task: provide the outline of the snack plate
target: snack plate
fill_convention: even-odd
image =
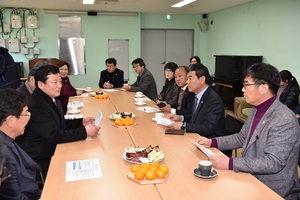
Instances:
[[[123,159],[128,162],[134,164],[150,163],[151,163],[149,159],[149,158],[140,158],[139,156],[140,161],[142,159],[142,162],[136,162],[129,160],[126,156],[126,150],[122,155]],[[165,158],[163,158],[158,161],[159,162],[160,162]]]
[[[80,111],[79,109],[74,111],[68,110],[68,113],[72,114],[76,114],[81,112]]]
[[[110,116],[109,114],[109,119],[114,120],[118,119],[119,118],[114,118],[112,113]],[[127,114],[131,113],[132,114],[132,118],[135,118],[135,115],[133,113],[129,112],[125,112],[123,113]],[[114,112],[114,114],[115,114],[115,113]]]
[[[139,124],[136,122],[132,125],[128,126],[117,126],[116,124],[112,123],[112,125],[118,128],[122,128],[133,127]]]
[[[127,174],[127,178],[142,185],[149,184],[153,184],[164,183],[168,176],[170,172],[167,173],[165,177],[165,178],[162,179],[156,178],[153,180],[148,180],[145,178],[142,180],[138,180],[134,178],[134,173],[130,171]]]

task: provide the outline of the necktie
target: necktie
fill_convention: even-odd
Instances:
[[[178,105],[177,109],[180,110],[181,110],[181,106],[184,93],[184,91],[185,90],[181,89],[178,97]]]
[[[198,98],[196,96],[195,99],[194,105],[193,114],[195,114],[197,109],[198,102]]]

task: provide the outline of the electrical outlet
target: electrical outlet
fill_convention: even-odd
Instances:
[[[11,32],[11,28],[10,24],[5,24],[3,25],[4,33],[10,33]]]
[[[34,56],[35,55],[39,55],[40,53],[40,48],[34,48],[33,51]]]
[[[22,47],[21,52],[23,55],[28,55],[29,53],[29,49],[27,48],[23,48]]]
[[[34,43],[38,43],[39,41],[39,37],[37,36],[33,36],[33,38],[32,39]]]
[[[27,43],[27,36],[22,36],[21,39],[21,43],[24,43],[22,44]]]
[[[22,26],[22,20],[20,15],[13,15],[15,14],[11,15],[11,20],[12,28],[21,28]]]
[[[19,39],[9,39],[8,42],[8,46],[9,52],[15,53],[19,53],[20,52],[20,48]]]
[[[38,27],[38,20],[37,16],[33,15],[29,15],[27,18],[27,27],[33,29],[39,28]]]
[[[6,39],[2,39],[1,37],[0,42],[0,46],[6,48],[7,48],[7,40]]]

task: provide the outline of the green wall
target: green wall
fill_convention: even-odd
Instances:
[[[280,70],[287,69],[291,71],[300,82],[300,58],[299,54],[300,50],[300,0],[257,0],[255,2],[216,12],[208,14],[209,23],[212,19],[214,24],[209,24],[207,31],[201,32],[198,27],[197,22],[201,19],[201,15],[173,15],[173,20],[166,20],[164,15],[152,14],[143,14],[133,17],[82,16],[82,32],[83,36],[86,40],[86,60],[87,74],[78,76],[70,76],[72,83],[75,87],[84,87],[88,86],[97,87],[100,70],[105,69],[104,61],[108,56],[108,39],[129,39],[129,60],[131,61],[141,55],[140,50],[140,29],[195,29],[195,35],[194,54],[200,56],[204,64],[208,66],[211,73],[214,73],[214,59],[213,55],[264,55],[264,61],[275,66]],[[58,57],[58,49],[57,45],[58,31],[58,15],[46,14],[39,12],[40,28],[35,32],[40,38],[40,42],[37,47],[41,48],[42,54],[38,57]],[[16,61],[23,61],[27,65],[28,61],[23,55],[17,54],[12,54]],[[130,82],[135,80],[136,74],[130,68]]]
[[[206,40],[205,53],[200,56],[213,72],[215,60],[211,55],[264,55],[264,62],[268,63],[276,67],[280,70],[286,69],[290,70],[295,77],[300,81],[300,0],[259,0],[254,2],[237,7],[213,13],[208,15],[209,21],[213,20],[213,25],[209,24],[209,29],[206,33]]]

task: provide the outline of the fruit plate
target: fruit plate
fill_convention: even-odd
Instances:
[[[160,178],[156,178],[153,180],[148,180],[145,178],[142,180],[138,180],[134,178],[134,173],[130,171],[127,174],[127,178],[142,185],[149,184],[155,184],[164,183],[168,176],[170,172],[166,174],[165,178],[159,179]]]
[[[116,113],[109,115],[109,119],[114,120],[115,120],[117,119],[122,117],[120,115],[122,114]],[[135,118],[135,115],[131,112],[123,112],[124,114],[129,116],[131,113],[131,117],[134,118]]]
[[[143,158],[145,157],[142,158],[138,157],[140,160],[140,162],[133,161],[129,159],[126,155],[126,151],[122,154],[122,158],[126,161],[133,164],[138,164],[147,163],[151,163],[149,158]],[[163,159],[158,160],[158,162],[160,162],[165,158],[161,158]]]
[[[112,125],[118,128],[125,128],[134,127],[139,124],[136,122],[135,123],[129,126],[119,126],[114,123],[112,123]]]

